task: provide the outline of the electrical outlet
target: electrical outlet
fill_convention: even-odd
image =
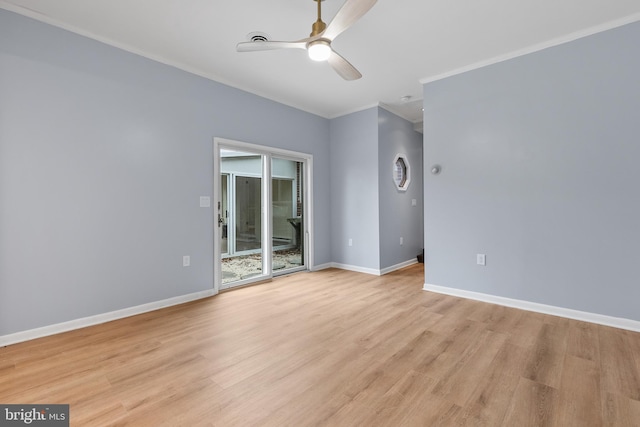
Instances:
[[[400,244],[402,247],[403,243],[403,237],[400,237]]]
[[[486,255],[484,254],[477,254],[477,265],[485,266],[486,264]]]
[[[184,257],[183,255],[183,267],[187,267],[190,266],[190,257],[189,255],[185,255]]]
[[[348,246],[353,246],[353,241],[350,237],[348,240]]]

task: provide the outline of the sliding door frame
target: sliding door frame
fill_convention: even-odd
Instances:
[[[213,223],[214,287],[214,293],[219,293],[222,284],[221,253],[221,229],[218,225],[218,207],[221,202],[220,180],[221,170],[221,149],[227,149],[254,153],[262,156],[262,163],[263,177],[268,178],[262,180],[261,214],[262,228],[261,235],[263,243],[262,249],[263,274],[254,278],[243,280],[235,283],[239,286],[259,281],[267,280],[273,277],[272,263],[273,243],[271,237],[273,233],[271,197],[272,199],[272,158],[291,160],[303,163],[303,222],[304,264],[307,271],[312,271],[314,255],[313,250],[313,185],[312,181],[313,173],[313,155],[222,138],[214,137],[213,144],[213,198],[214,202],[212,216]]]

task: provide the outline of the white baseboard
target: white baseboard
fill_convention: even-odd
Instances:
[[[363,267],[345,264],[337,263],[334,262],[322,265],[323,268],[336,268],[351,271],[374,275],[381,276],[414,264],[417,263],[417,259],[414,258],[383,269],[382,270]],[[314,271],[321,269],[319,265],[318,267],[314,268]]]
[[[97,315],[82,318],[56,324],[15,333],[2,336],[0,336],[0,347],[73,330],[95,325],[159,309],[184,303],[208,297],[214,295],[214,289],[207,290],[140,305]]]
[[[640,321],[615,317],[554,306],[521,300],[514,299],[487,294],[464,290],[429,284],[425,283],[423,289],[428,291],[491,303],[514,308],[577,320],[633,331],[640,332]]]
[[[405,261],[389,267],[380,270],[381,275],[384,275],[417,263],[417,258],[413,258],[413,259]]]
[[[340,269],[345,270],[363,273],[380,276],[380,270],[369,268],[352,265],[337,263],[333,262],[332,264],[331,262],[331,267]]]
[[[331,268],[333,267],[332,263],[323,263],[325,264],[316,265],[311,268],[310,271],[318,271],[326,269]]]

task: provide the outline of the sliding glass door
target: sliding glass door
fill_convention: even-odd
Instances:
[[[307,223],[305,214],[306,172],[310,159],[275,153],[264,147],[216,139],[215,150],[217,167],[214,182],[217,193],[216,228],[215,232],[217,261],[215,279],[219,290],[267,279],[275,275],[307,269],[305,248],[308,240]]]

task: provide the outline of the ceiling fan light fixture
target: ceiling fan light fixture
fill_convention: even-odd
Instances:
[[[331,53],[331,48],[329,42],[325,40],[321,39],[310,42],[307,47],[309,58],[315,61],[327,61]]]

